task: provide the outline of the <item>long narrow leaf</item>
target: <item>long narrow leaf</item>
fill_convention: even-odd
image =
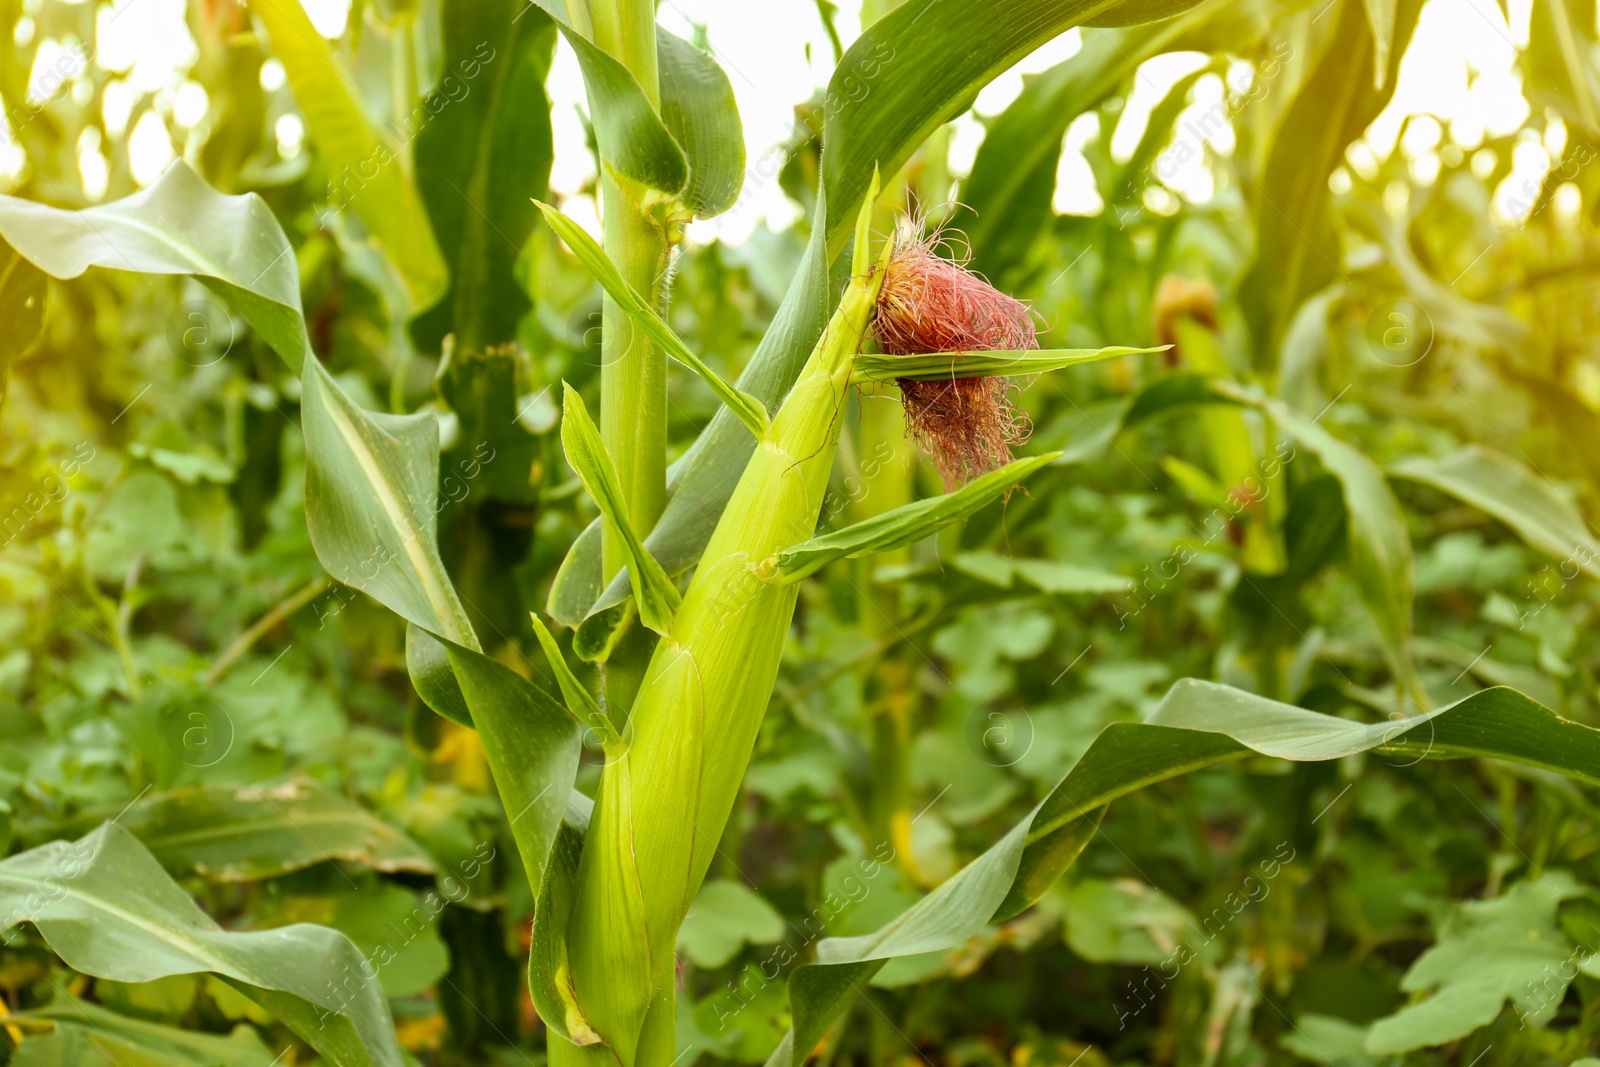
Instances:
[[[1556,493],[1545,479],[1510,457],[1479,445],[1469,445],[1441,459],[1413,458],[1392,466],[1391,475],[1430,485],[1505,523],[1534,548],[1558,560],[1568,560],[1592,577],[1600,578],[1600,546],[1576,507]]]
[[[598,703],[572,671],[554,637],[536,613],[530,613],[533,628],[557,678],[558,685],[565,700],[567,711],[579,725],[595,731],[609,757],[618,751],[621,742],[613,724]]]
[[[594,130],[602,162],[622,176],[669,195],[678,195],[689,181],[689,161],[632,72],[568,22],[567,5],[561,0],[532,0],[555,20],[559,29],[576,54],[587,90]]]
[[[168,168],[156,183],[124,199],[74,212],[0,195],[0,234],[22,258],[54,278],[76,278],[91,266],[150,274],[193,275],[219,294],[296,372],[311,349],[301,311],[299,277],[292,249],[267,204],[255,193],[229,197],[211,188],[180,160]],[[35,280],[21,297],[23,309],[30,294],[42,299],[42,287]],[[223,324],[207,321],[198,324],[215,331]],[[23,330],[23,319],[12,329]]]
[[[732,87],[727,76],[713,57],[658,26],[657,35],[662,120],[687,157],[690,176],[679,197],[697,218],[710,218],[734,206],[744,178],[746,158],[743,129]]]
[[[641,543],[631,521],[616,470],[599,433],[578,393],[565,383],[561,435],[568,461],[605,517],[617,530],[629,558],[628,570],[642,623],[657,633],[667,634],[681,598],[677,590],[660,565]]]
[[[449,292],[432,310],[413,320],[409,328],[419,348],[436,353],[446,335],[454,335],[456,352],[474,352],[515,341],[517,324],[531,307],[530,295],[515,274],[523,247],[539,216],[530,198],[545,196],[554,152],[549,103],[544,89],[557,33],[543,12],[529,11],[525,0],[445,0],[440,9],[443,82],[421,105],[430,115],[414,136],[414,165],[417,187],[450,272]]]
[[[975,479],[951,493],[907,504],[845,528],[812,539],[779,553],[776,561],[779,574],[786,583],[800,580],[832,561],[892,550],[915,542],[953,522],[961,520],[1002,495],[1032,473],[1061,456],[1058,451],[1019,460]]]
[[[605,290],[629,316],[631,320],[669,355],[696,372],[757,438],[764,436],[770,425],[768,413],[760,401],[730,385],[688,348],[665,321],[655,311],[625,280],[598,243],[573,221],[555,208],[539,201],[538,205],[552,229],[572,250]]]
[[[319,560],[336,580],[366,593],[408,621],[449,640],[476,649],[479,643],[440,558],[431,508],[422,503],[436,493],[438,474],[438,420],[430,413],[400,416],[366,412],[352,401],[315,359],[306,361],[302,390],[302,419],[308,454],[306,488],[308,529]]]
[[[1297,444],[1310,449],[1326,469],[1340,481],[1347,510],[1353,577],[1382,637],[1380,647],[1402,693],[1421,702],[1426,698],[1412,658],[1414,579],[1414,555],[1404,516],[1380,468],[1362,452],[1331,434],[1313,420],[1297,414],[1280,401],[1263,397],[1216,378],[1209,387],[1219,396],[1253,406],[1266,413]]]
[[[299,0],[251,0],[249,8],[266,30],[274,56],[282,63],[295,100],[306,120],[306,129],[329,174],[334,203],[351,207],[385,251],[404,283],[413,308],[430,307],[443,294],[449,277],[416,188],[404,166],[401,155],[368,120],[352,76],[317,29]]]
[[[212,881],[237,882],[262,880],[336,859],[390,872],[435,873],[435,862],[420,845],[366,809],[311,778],[301,778],[257,788],[208,784],[151,794],[128,807],[120,804],[51,829],[52,836],[80,835],[107,817],[116,816],[118,825],[134,834],[168,871],[179,877],[198,875]]]
[[[1096,349],[999,350],[931,353],[900,356],[877,354],[861,354],[856,361],[856,377],[869,380],[886,381],[901,379],[919,381],[939,381],[963,378],[1030,375],[1132,355],[1150,354],[1166,351],[1169,345],[1153,348],[1111,347]]]

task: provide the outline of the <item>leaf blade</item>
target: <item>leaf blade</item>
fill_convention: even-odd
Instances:
[[[1172,346],[1145,348],[1113,346],[1099,349],[992,350],[968,352],[924,353],[901,356],[878,354],[860,354],[856,360],[856,376],[867,380],[886,381],[905,379],[916,381],[937,381],[981,377],[1030,375],[1132,355],[1152,354],[1165,351]]]
[[[764,436],[770,427],[770,419],[765,408],[759,400],[729,384],[690,350],[658,313],[626,281],[598,243],[584,230],[564,214],[549,205],[535,201],[552,229],[572,250],[605,290],[643,331],[669,355],[694,371],[757,438]]]
[[[561,434],[568,461],[606,518],[617,529],[629,557],[628,576],[639,607],[640,620],[659,635],[668,633],[681,596],[661,566],[641,543],[631,522],[618,476],[598,430],[576,390],[564,383],[563,420]]]

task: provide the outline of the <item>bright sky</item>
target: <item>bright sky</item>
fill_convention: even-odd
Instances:
[[[1348,156],[1351,169],[1366,174],[1398,147],[1418,182],[1432,182],[1442,154],[1472,153],[1486,137],[1518,129],[1529,113],[1515,68],[1517,49],[1526,42],[1529,0],[1512,0],[1509,25],[1495,0],[1427,0],[1414,46],[1404,60],[1394,101]],[[692,227],[692,239],[742,241],[762,222],[779,229],[793,221],[795,210],[769,175],[778,149],[792,130],[793,107],[826,83],[834,57],[813,0],[662,0],[662,25],[687,38],[700,23],[732,84],[740,107],[747,145],[749,190],[734,211]],[[206,114],[206,91],[186,75],[197,54],[183,18],[183,0],[115,0],[99,11],[100,64],[125,75],[106,92],[105,119],[113,137],[124,133],[140,94],[155,92],[155,107],[142,113],[129,134],[133,176],[142,184],[154,180]],[[577,193],[593,174],[579,115],[585,100],[576,60],[563,42],[550,79],[557,148],[552,184],[568,213],[595,227],[595,205]],[[1123,158],[1137,142],[1151,109],[1177,80],[1203,65],[1205,59],[1192,53],[1158,57],[1144,65],[1115,130],[1109,132],[1113,154]],[[1062,212],[1093,213],[1101,207],[1080,149],[1100,134],[1095,116],[1083,116],[1067,133],[1054,202]],[[82,90],[76,76],[83,66],[83,46],[77,41],[40,41],[30,103]],[[1035,53],[983,91],[974,109],[979,116],[995,115],[1021,91],[1023,74],[1051,67],[1076,52],[1080,36],[1073,30]],[[1214,194],[1212,177],[1193,134],[1186,164],[1161,168],[1168,189],[1154,186],[1152,207],[1174,206],[1173,193],[1200,202]],[[1516,171],[1500,191],[1501,215],[1516,214],[1503,204],[1526,181],[1537,183],[1565,136],[1558,123],[1543,142],[1531,137],[1515,153]],[[971,113],[957,120],[950,150],[952,171],[965,174],[981,140],[982,125]],[[107,169],[99,136],[91,132],[77,145],[81,169],[90,195],[104,192]],[[331,37],[343,32],[350,0],[303,0],[316,25]],[[288,107],[274,129],[285,156],[304,150],[304,128]],[[1188,117],[1196,118],[1222,101],[1223,80],[1210,74],[1198,83]],[[837,26],[846,46],[859,34],[859,3],[843,0]],[[0,184],[16,176],[23,160],[8,136],[0,141]],[[263,86],[287,93],[281,68],[271,61],[261,72]],[[1209,150],[1226,155],[1234,145],[1230,127],[1208,139]],[[25,15],[15,30],[20,43],[32,41],[34,21]],[[1248,84],[1249,69],[1240,64],[1227,75],[1240,88]]]

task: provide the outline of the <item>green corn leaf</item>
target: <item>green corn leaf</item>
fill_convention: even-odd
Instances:
[[[950,562],[954,569],[1000,588],[1011,588],[1018,577],[1043,592],[1056,595],[1079,594],[1104,594],[1128,592],[1135,586],[1132,580],[1114,573],[1055,560],[1013,558],[986,551],[958,553]]]
[[[529,964],[530,996],[540,1016],[552,1032],[580,1046],[597,1044],[599,1039],[578,1005],[572,986],[565,935],[576,897],[580,859],[593,810],[593,801],[577,790],[569,792],[568,802],[550,854],[550,862],[540,889],[534,915]]]
[[[1511,689],[1484,690],[1446,708],[1390,722],[1363,723],[1301,709],[1215,683],[1187,679],[1177,683],[1145,722],[1107,725],[1074,767],[1030,814],[985,853],[879,931],[860,937],[823,939],[817,946],[816,962],[795,968],[788,981],[793,1028],[767,1063],[768,1067],[790,1067],[804,1060],[849,1001],[892,957],[955,950],[989,923],[1014,916],[1038,900],[1081,851],[1096,830],[1096,820],[1108,803],[1146,786],[1219,763],[1257,755],[1293,761],[1328,761],[1367,751],[1401,768],[1426,759],[1478,757],[1512,761],[1600,785],[1600,731],[1566,719]]]
[[[1596,36],[1593,5],[1585,0],[1549,0],[1533,6],[1529,23],[1528,46],[1520,55],[1530,100],[1556,107],[1568,121],[1586,128],[1591,135],[1600,134],[1600,77],[1591,58]]]
[[[483,748],[530,886],[540,887],[578,769],[582,741],[577,726],[560,703],[510,668],[482,653],[449,643],[446,649],[464,698],[483,741]]]
[[[958,353],[954,352],[907,355],[861,354],[856,361],[856,377],[881,382],[904,379],[916,381],[938,381],[980,377],[1029,375],[1132,355],[1142,355],[1166,351],[1171,345],[1152,348],[1110,347],[1099,349],[994,350]]]
[[[505,666],[481,654],[476,637],[438,555],[432,501],[438,481],[438,429],[433,415],[393,416],[365,412],[351,402],[314,359],[306,363],[301,413],[307,445],[307,519],[313,545],[323,566],[338,580],[364,591],[409,622],[408,665],[428,672],[414,682],[433,708],[472,725],[483,735],[491,770],[531,885],[539,885],[566,795],[575,776],[580,740],[576,728],[560,704]]]
[[[1137,393],[1128,404],[1121,417],[1118,430],[1131,430],[1146,422],[1162,418],[1189,407],[1215,404],[1226,405],[1240,405],[1243,401],[1222,395],[1212,389],[1213,375],[1190,371],[1180,371],[1163,375]]]
[[[965,233],[971,246],[973,267],[998,283],[1022,265],[1027,253],[1053,217],[1051,206],[1063,138],[1070,123],[1122,90],[1131,69],[1155,55],[1177,51],[1226,52],[1253,55],[1281,18],[1310,0],[1290,4],[1277,0],[1206,0],[1175,17],[1130,29],[1085,32],[1079,53],[1032,78],[1015,101],[989,123],[951,224]],[[1113,194],[1121,199],[1132,190],[1117,189]]]
[[[36,1024],[51,1027],[50,1032],[26,1039],[9,1062],[15,1067],[91,1067],[160,1064],[175,1067],[274,1067],[274,1056],[252,1029],[242,1025],[227,1035],[197,1032],[130,1017],[71,996],[58,986],[54,999],[45,1007],[9,1014],[8,1023],[31,1031]]]
[[[1083,25],[1098,28],[1117,28],[1145,23],[1169,20],[1194,6],[1190,0],[1126,0],[1101,13],[1085,19]]]
[[[109,821],[76,842],[56,841],[0,861],[0,910],[6,930],[20,922],[31,922],[54,951],[75,971],[116,981],[143,982],[178,974],[214,973],[270,1011],[332,1063],[344,1067],[400,1067],[402,1060],[387,1003],[376,980],[364,978],[366,963],[356,946],[335,930],[303,923],[266,931],[230,932],[213,922],[131,834]]]
[[[899,507],[843,529],[811,539],[777,554],[775,565],[784,582],[798,581],[836,559],[853,558],[909,545],[951,523],[964,518],[1001,496],[1029,475],[1061,456],[1058,452],[1020,459],[979,477],[952,492]]]
[[[566,702],[567,711],[579,725],[595,731],[608,757],[620,752],[621,741],[610,719],[572,671],[554,637],[537,614],[530,613],[533,628],[551,666],[556,674],[559,687]]]
[[[319,561],[337,581],[366,593],[409,622],[443,638],[476,649],[479,643],[439,556],[432,508],[424,505],[435,494],[438,481],[438,422],[431,413],[403,416],[366,412],[352,401],[314,358],[305,363],[302,390],[302,422],[308,455],[306,479],[307,523]]]
[[[411,335],[421,350],[438,351],[445,336],[453,333],[457,352],[472,352],[515,341],[517,324],[532,306],[527,292],[515,275],[523,247],[539,216],[529,198],[546,196],[553,151],[549,105],[543,84],[551,62],[556,30],[543,11],[529,11],[525,0],[447,0],[439,14],[443,39],[441,83],[420,107],[428,116],[416,134],[414,160],[417,186],[451,276],[445,298],[411,323]]]
[[[273,55],[283,64],[290,88],[305,119],[307,132],[330,177],[330,194],[335,206],[352,208],[390,260],[403,281],[413,308],[431,307],[445,291],[449,276],[418,192],[407,173],[400,152],[367,119],[353,77],[311,21],[302,5],[288,0],[251,0],[249,8],[267,32]]]
[[[333,859],[360,864],[385,872],[435,873],[436,863],[420,845],[369,811],[312,779],[298,778],[281,784],[262,786],[198,785],[149,795],[129,806],[91,813],[52,829],[52,836],[78,836],[110,816],[118,816],[117,824],[135,836],[174,877],[199,876],[217,882],[253,881],[271,878]]]
[[[450,664],[445,645],[422,627],[408,621],[406,644],[406,663],[408,673],[419,696],[436,713],[460,725],[473,729],[474,723]]]
[[[1301,301],[1341,277],[1340,250],[1330,208],[1329,175],[1343,162],[1345,150],[1380,113],[1394,91],[1395,69],[1380,79],[1373,68],[1374,48],[1362,0],[1340,0],[1340,8],[1326,17],[1336,20],[1333,34],[1283,116],[1255,193],[1257,246],[1255,261],[1240,285],[1240,301],[1254,336],[1256,366],[1266,369],[1277,359],[1280,340]],[[1389,60],[1393,69],[1409,42],[1421,6],[1419,0],[1398,0]]]
[[[602,163],[624,177],[669,195],[678,195],[690,180],[690,162],[635,77],[623,64],[596,45],[568,21],[567,4],[559,0],[531,0],[548,13],[577,56],[587,92],[593,125]]]
[[[569,462],[605,517],[618,531],[628,553],[630,564],[628,571],[642,622],[653,631],[666,635],[680,601],[680,594],[660,565],[640,542],[632,525],[615,468],[596,427],[589,415],[580,395],[564,382],[562,441]]]
[[[1503,453],[1473,444],[1439,459],[1413,458],[1392,466],[1390,475],[1430,485],[1505,523],[1532,547],[1556,559],[1567,561],[1593,577],[1600,578],[1600,547],[1580,513],[1541,476]]]
[[[728,78],[711,56],[656,26],[660,105],[659,114],[632,73],[568,22],[565,6],[555,0],[532,0],[550,14],[577,55],[589,95],[601,160],[622,176],[680,199],[695,217],[709,218],[732,206],[742,184],[745,160],[742,125]]]
[[[727,383],[687,347],[664,320],[625,280],[600,245],[572,220],[550,205],[537,203],[551,228],[563,240],[606,291],[629,316],[631,320],[670,356],[695,371],[751,432],[758,438],[766,433],[770,425],[768,413],[760,401]]]
[[[690,175],[679,196],[697,218],[709,218],[724,212],[736,202],[743,182],[746,158],[742,124],[728,76],[710,55],[657,26],[657,36],[662,120],[687,157]]]
[[[1397,20],[1397,0],[1362,0],[1373,45],[1373,67],[1374,88],[1382,90],[1389,75],[1390,59]]]
[[[1142,16],[1145,9],[1117,0],[911,0],[869,26],[840,60],[824,96],[822,176],[811,238],[782,306],[736,384],[773,411],[790,389],[825,326],[839,277],[830,278],[830,265],[845,246],[875,166],[887,177],[894,175],[930,133],[966,110],[983,86],[1043,44],[1076,25],[1123,10]],[[669,474],[670,500],[645,545],[670,573],[682,572],[699,558],[756,445],[732,413],[720,412]],[[547,610],[556,620],[572,626],[627,599],[627,580],[602,581],[599,538],[579,538],[551,591]],[[597,601],[588,595],[594,587],[604,587]]]
[[[212,189],[183,162],[178,160],[151,186],[119,201],[71,212],[8,196],[0,196],[0,235],[22,258],[49,276],[65,279],[78,277],[91,267],[155,274],[193,275],[220,296],[297,372],[310,348],[301,309],[298,272],[291,247],[267,204],[258,195],[227,196]],[[37,316],[43,305],[29,305],[30,296],[42,296],[40,281],[24,272],[17,297],[0,288],[0,298]],[[211,314],[196,308],[194,327],[217,331],[223,326]],[[182,347],[189,320],[177,322],[177,346]]]

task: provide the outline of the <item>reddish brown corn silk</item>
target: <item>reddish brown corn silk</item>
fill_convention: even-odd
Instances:
[[[997,290],[963,263],[939,254],[940,234],[922,235],[919,221],[905,218],[899,226],[876,309],[874,333],[882,350],[889,355],[1037,349],[1036,329],[1028,306]],[[955,355],[950,378],[933,381],[899,380],[909,433],[936,466],[949,489],[1012,461],[1011,447],[1025,442],[1031,429],[1028,418],[1011,405],[1008,379],[1000,377],[960,377],[960,355]]]

